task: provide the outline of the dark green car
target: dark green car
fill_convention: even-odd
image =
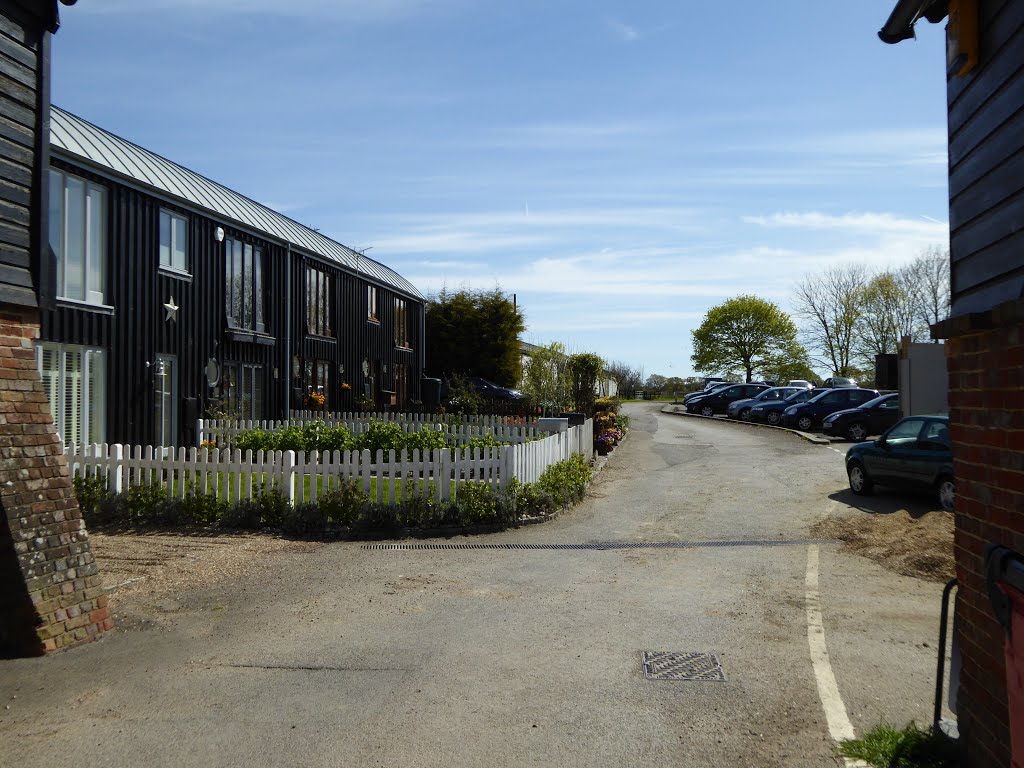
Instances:
[[[953,512],[955,497],[955,484],[949,430],[949,421],[947,416],[912,416],[900,420],[875,441],[856,444],[849,449],[846,455],[846,466],[851,490],[858,495],[869,495],[876,484],[891,487],[935,491],[942,509]]]

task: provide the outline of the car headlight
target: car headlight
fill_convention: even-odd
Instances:
[[[764,410],[763,406],[755,406],[750,410],[753,412],[761,412]]]
[[[835,415],[831,415],[827,417],[826,417],[823,422],[825,424],[832,424],[835,420],[837,418]]]
[[[799,410],[797,406],[791,406],[785,409],[784,415],[792,415],[796,414],[798,410]]]

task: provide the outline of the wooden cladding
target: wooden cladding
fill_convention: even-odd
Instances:
[[[1024,228],[1021,223],[1024,206],[1024,79],[1019,75],[1024,67],[1024,3],[1007,0],[982,0],[978,3],[979,21],[979,65],[964,77],[952,77],[948,82],[950,228],[951,236],[952,316],[985,311],[1001,303],[1024,297]]]
[[[79,345],[106,351],[106,440],[116,442],[157,444],[160,430],[172,432],[170,443],[194,445],[194,418],[212,408],[245,411],[245,418],[283,419],[290,409],[301,408],[311,385],[321,392],[331,410],[352,410],[370,382],[376,408],[384,405],[382,393],[402,385],[408,399],[419,399],[422,303],[293,249],[235,228],[231,224],[96,174],[63,156],[52,161],[53,166],[107,190],[107,236],[103,265],[105,277],[104,307],[66,301],[42,314],[42,339],[47,342]],[[174,357],[178,406],[174,424],[164,423],[155,411],[156,362]],[[187,243],[184,263],[161,264],[161,216],[166,224],[177,220],[186,226],[170,240],[172,248],[182,241]],[[220,382],[212,387],[206,375],[210,363],[223,372]],[[395,328],[399,300],[404,308],[401,335]],[[378,321],[368,320],[375,300]],[[400,335],[405,339],[404,349],[394,346]]]

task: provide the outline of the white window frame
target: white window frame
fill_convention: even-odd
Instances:
[[[106,353],[104,349],[45,342],[36,344],[37,367],[43,380],[56,429],[63,443],[80,444],[105,442],[107,378]],[[73,424],[67,423],[68,368],[67,363],[68,355],[82,355],[78,376],[80,392],[79,413],[72,414]],[[50,377],[43,367],[45,351],[51,351],[56,357],[53,386],[49,385]],[[68,434],[71,429],[77,434]]]
[[[48,212],[50,243],[57,257],[57,296],[67,301],[105,307],[106,277],[106,258],[109,247],[109,230],[110,193],[107,187],[59,169],[50,167],[51,204]],[[78,296],[68,296],[68,280],[67,255],[70,223],[68,215],[69,178],[83,185],[83,230],[79,235],[82,239],[82,294]],[[53,222],[55,202],[59,204],[60,223]],[[98,200],[102,200],[102,208],[94,218],[94,207]],[[93,227],[95,217],[101,224],[101,230],[97,233]]]
[[[161,269],[175,273],[189,275],[189,220],[187,216],[161,207],[159,214],[158,237],[159,264]],[[178,244],[176,223],[181,221],[184,225],[184,244]],[[175,263],[175,255],[179,250],[180,245],[181,264]],[[165,220],[167,225],[168,242],[164,242]]]

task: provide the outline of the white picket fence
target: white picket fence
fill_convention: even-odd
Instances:
[[[432,496],[436,502],[454,499],[465,482],[484,483],[497,491],[516,477],[522,482],[536,482],[548,466],[576,454],[592,456],[593,423],[590,419],[582,425],[529,443],[455,453],[445,450],[397,455],[393,452],[327,452],[306,454],[294,451],[244,452],[228,449],[166,448],[97,444],[64,448],[72,474],[102,477],[111,491],[122,492],[133,486],[161,485],[173,496],[182,498],[197,489],[230,502],[251,498],[265,487],[275,487],[293,504],[316,501],[317,497],[353,479],[376,503],[394,505],[404,500]]]
[[[251,430],[273,431],[284,426],[300,426],[313,422],[321,422],[327,427],[344,426],[355,437],[367,432],[373,420],[398,424],[404,433],[417,432],[426,429],[441,431],[457,445],[462,445],[475,438],[491,436],[498,441],[515,444],[535,440],[550,433],[537,430],[537,419],[521,419],[519,423],[508,423],[509,417],[465,417],[456,422],[435,416],[419,414],[326,414],[305,411],[294,412],[291,421],[273,420],[254,421],[244,420],[218,420],[200,419],[197,423],[197,440],[200,445],[209,440],[219,448],[231,448],[238,434]]]

